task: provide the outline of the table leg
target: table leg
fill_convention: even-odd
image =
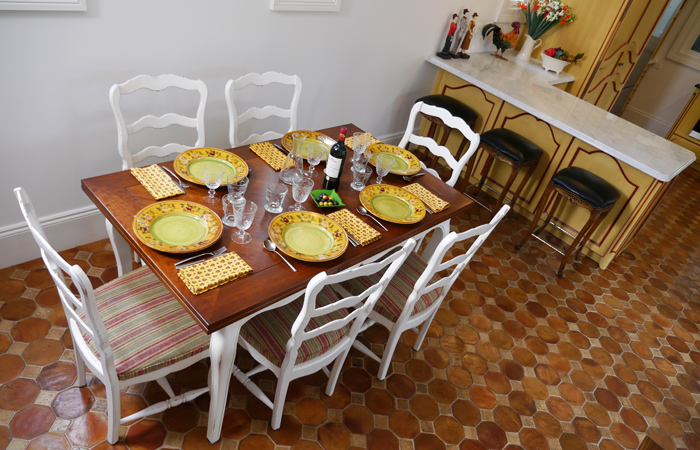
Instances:
[[[133,270],[132,257],[132,252],[131,248],[124,238],[118,233],[114,231],[114,227],[109,220],[105,219],[107,232],[117,263],[118,275],[120,277]]]
[[[245,321],[239,321],[211,334],[210,349],[211,370],[210,375],[210,398],[211,396],[207,429],[207,437],[210,443],[216,443],[220,438],[226,405],[230,380],[237,347],[238,336],[241,327]]]

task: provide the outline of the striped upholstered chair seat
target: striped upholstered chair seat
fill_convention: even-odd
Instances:
[[[120,380],[126,380],[146,374],[186,359],[208,349],[209,345],[209,338],[148,267],[142,267],[96,289],[95,296],[98,312],[104,323],[113,352],[117,374]],[[94,342],[87,333],[82,334],[95,356],[100,357]]]
[[[412,252],[392,279],[375,306],[373,310],[393,322],[397,321],[405,306],[406,301],[410,295],[419,277],[425,272],[427,264],[418,254]],[[370,286],[377,283],[384,271],[365,277],[360,277],[346,281],[340,285],[353,294],[360,292]],[[423,295],[414,305],[412,315],[423,310],[433,304],[438,299],[439,293],[436,289]],[[429,282],[429,285],[439,280],[439,276],[434,275]]]
[[[286,346],[291,336],[291,330],[295,321],[300,314],[304,303],[304,298],[302,297],[289,304],[269,311],[254,317],[243,326],[239,335],[261,354],[276,366],[280,367],[287,353]],[[350,323],[344,327],[332,332],[325,333],[315,338],[304,340],[300,347],[296,361],[297,364],[310,360],[325,353],[344,337],[350,329]],[[312,330],[332,321],[348,315],[349,311],[345,308],[341,308],[325,316],[311,317],[307,329]],[[330,287],[326,286],[319,293],[316,298],[317,307],[326,306],[341,299]]]

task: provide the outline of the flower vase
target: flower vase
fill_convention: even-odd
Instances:
[[[552,71],[558,74],[570,63],[568,61],[562,60],[555,58],[549,56],[541,52],[542,66],[545,71]]]
[[[525,41],[521,49],[517,56],[517,58],[524,61],[528,61],[531,59],[531,55],[535,48],[539,47],[542,43],[541,39],[534,40],[530,35],[525,35]]]

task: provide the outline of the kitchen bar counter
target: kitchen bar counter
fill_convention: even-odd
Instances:
[[[668,189],[672,180],[696,159],[693,153],[652,133],[611,114],[556,87],[574,79],[564,72],[559,75],[544,71],[537,62],[516,61],[515,55],[506,55],[511,61],[496,58],[487,53],[473,53],[468,60],[443,60],[433,56],[427,58],[428,62],[439,68],[432,93],[452,96],[470,106],[481,115],[474,130],[480,133],[496,128],[508,128],[524,136],[544,149],[544,154],[528,184],[517,199],[514,209],[532,220],[534,210],[551,177],[565,167],[578,166],[595,173],[613,184],[621,192],[621,198],[582,251],[605,268],[626,246],[634,237]],[[588,218],[587,210],[564,204],[555,215],[555,222],[561,229],[575,235]],[[500,192],[509,172],[502,164],[496,164],[489,174],[487,185]],[[475,168],[468,180],[473,183],[481,177],[485,156],[477,151]],[[551,233],[568,243],[574,240],[562,230],[552,228]],[[460,141],[454,132],[447,144],[453,150],[459,147]],[[521,174],[511,186],[518,186]]]

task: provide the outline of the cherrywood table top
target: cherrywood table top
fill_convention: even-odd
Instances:
[[[161,280],[207,333],[212,333],[265,307],[304,289],[311,278],[322,270],[331,274],[350,267],[448,219],[462,212],[474,202],[430,174],[415,180],[451,205],[446,211],[427,215],[418,224],[398,225],[382,221],[389,231],[382,230],[369,218],[358,216],[383,234],[381,239],[366,246],[354,247],[348,243],[347,251],[339,258],[326,262],[304,262],[285,256],[297,269],[296,274],[275,254],[262,249],[269,223],[275,215],[264,210],[266,185],[280,176],[246,146],[229,150],[244,159],[251,170],[249,184],[245,197],[259,206],[252,226],[247,230],[254,239],[244,246],[230,241],[234,229],[225,226],[221,239],[210,248],[218,248],[223,245],[240,255],[254,270],[252,274],[199,295],[192,294],[177,275],[174,263],[192,255],[163,253],[147,247],[137,239],[132,229],[133,216],[144,207],[156,202],[144,187],[127,170],[85,179],[81,183],[83,190],[122,236]],[[355,208],[360,204],[358,192],[350,188],[352,177],[350,158],[352,151],[348,150],[348,161],[345,166],[338,193],[349,210],[355,212]],[[206,187],[191,183],[185,194],[166,199],[202,203],[223,217],[221,201],[212,206],[202,200],[207,191]],[[310,197],[303,205],[307,210],[327,214],[337,209],[318,208]],[[389,174],[383,179],[386,183],[401,187],[409,184],[400,177]],[[322,189],[323,177],[323,163],[316,169],[321,173],[315,180],[314,189]],[[339,126],[318,131],[336,139],[340,130]],[[284,203],[285,210],[293,201],[290,188]],[[352,124],[348,124],[348,136],[361,129]],[[226,193],[225,184],[216,191],[219,198]],[[172,168],[172,162],[160,164]],[[269,141],[279,144],[279,140]]]

